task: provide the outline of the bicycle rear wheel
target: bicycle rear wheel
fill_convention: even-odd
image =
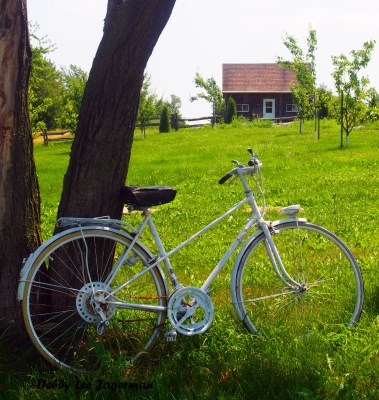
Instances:
[[[361,273],[354,257],[345,244],[334,234],[321,227],[301,221],[291,221],[278,224],[275,228],[276,233],[272,237],[288,275],[300,285],[296,287],[281,273],[282,280],[274,269],[266,248],[267,243],[263,232],[254,239],[244,252],[233,273],[232,284],[232,297],[237,314],[249,331],[256,334],[273,335],[283,334],[287,336],[299,337],[321,330],[336,330],[343,325],[352,326],[360,319],[363,303],[363,285]]]
[[[104,292],[106,287],[105,281],[108,274],[117,263],[120,256],[130,247],[131,239],[122,233],[101,228],[83,228],[59,237],[41,252],[33,264],[26,279],[23,298],[23,315],[27,330],[38,351],[52,364],[79,371],[89,371],[112,365],[122,366],[133,361],[152,346],[165,319],[166,311],[146,311],[120,308],[106,303],[101,304],[102,311],[109,321],[103,332],[97,330],[102,317],[93,308],[93,291]],[[159,267],[154,267],[108,299],[112,301],[167,307],[167,286],[162,272]],[[107,293],[145,269],[150,257],[143,248],[136,244],[117,273]]]

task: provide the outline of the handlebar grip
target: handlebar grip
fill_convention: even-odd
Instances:
[[[230,172],[227,173],[227,174],[222,177],[219,181],[219,184],[223,184],[224,183],[234,175]]]

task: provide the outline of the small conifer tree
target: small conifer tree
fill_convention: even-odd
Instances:
[[[225,114],[225,123],[226,123],[230,124],[232,122],[233,118],[235,118],[237,114],[236,109],[236,103],[235,101],[231,96],[228,100],[228,101]]]
[[[159,132],[162,133],[166,133],[170,131],[169,110],[168,112],[168,106],[164,106],[162,109],[160,119]]]

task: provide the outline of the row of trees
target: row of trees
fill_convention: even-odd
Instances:
[[[29,108],[32,131],[37,132],[59,128],[69,129],[74,132],[76,131],[77,123],[85,88],[88,78],[88,73],[76,65],[71,65],[67,68],[58,68],[49,58],[49,54],[55,50],[55,46],[45,37],[38,37],[38,24],[30,25],[32,42],[31,46],[32,54],[31,71],[29,83]],[[141,90],[137,118],[137,123],[141,131],[141,137],[145,138],[146,127],[153,122],[159,125],[160,132],[168,132],[171,128],[171,117],[176,121],[182,118],[181,110],[182,102],[179,96],[172,94],[169,101],[158,96],[152,87],[151,75],[145,73]],[[212,104],[213,112],[213,124],[216,120],[216,116],[224,115],[224,102],[221,90],[213,77],[205,79],[197,73],[194,80],[196,88],[201,91],[195,96],[191,97],[191,101],[204,99]],[[225,116],[225,120],[230,122],[232,117]]]
[[[37,132],[59,128],[69,129],[75,133],[76,129],[78,118],[86,84],[88,80],[88,73],[76,65],[71,65],[67,68],[58,69],[52,61],[48,59],[49,54],[55,50],[55,46],[45,37],[40,38],[37,34],[38,25],[30,26],[32,43],[31,47],[32,53],[31,71],[29,83],[29,108],[32,131]],[[153,120],[159,121],[164,114],[175,115],[176,120],[181,118],[181,99],[175,95],[171,95],[170,100],[166,100],[156,94],[152,88],[150,75],[145,73],[141,91],[137,119],[141,132],[144,139],[146,126]]]
[[[170,101],[166,100],[162,97],[159,98],[152,88],[151,83],[151,76],[145,73],[140,96],[137,120],[141,130],[141,137],[144,138],[147,125],[153,120],[160,120],[160,132],[167,132],[170,128],[169,116],[174,115],[177,120],[182,117],[181,110],[182,103],[180,97],[173,94],[170,97]]]
[[[31,28],[31,42],[32,58],[28,97],[29,95],[29,104],[30,120],[33,133],[34,132],[61,127],[75,131],[78,117],[86,83],[88,79],[88,74],[78,66],[71,65],[67,68],[58,69],[49,59],[48,55],[55,50],[55,46],[45,37],[40,38],[37,34],[38,26],[34,25]]]
[[[302,50],[293,36],[287,35],[284,40],[284,44],[293,58],[289,61],[278,58],[277,62],[284,67],[292,69],[296,75],[299,84],[292,86],[293,98],[298,110],[298,115],[301,123],[300,128],[302,133],[304,127],[303,120],[309,118],[313,118],[315,122],[315,137],[320,135],[319,126],[319,119],[323,116],[329,116],[335,118],[341,126],[341,149],[343,145],[344,134],[346,139],[346,147],[348,147],[350,133],[356,125],[366,118],[377,119],[379,115],[379,110],[377,104],[377,95],[375,89],[369,87],[369,79],[361,74],[361,70],[368,66],[376,41],[366,41],[361,50],[353,50],[348,55],[332,56],[334,70],[332,74],[338,96],[333,96],[331,91],[324,87],[317,87],[316,61],[315,52],[317,48],[317,42],[316,31],[310,27],[307,39],[307,52]]]

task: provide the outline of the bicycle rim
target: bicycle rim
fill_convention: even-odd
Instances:
[[[152,346],[165,319],[166,312],[150,312],[124,309],[104,304],[100,307],[109,320],[109,324],[101,334],[97,328],[101,319],[92,306],[91,298],[92,288],[101,291],[105,289],[104,281],[122,253],[129,247],[130,239],[120,233],[98,229],[89,229],[62,236],[45,249],[36,260],[28,275],[24,291],[23,314],[28,333],[40,353],[51,363],[78,371],[91,371],[104,367],[117,366],[121,367],[133,361]],[[167,297],[165,282],[160,268],[155,267],[115,294],[110,300],[140,304],[167,306]],[[111,283],[111,290],[146,268],[149,256],[136,244]]]
[[[295,287],[281,270],[280,277],[273,267],[267,252],[263,233],[256,238],[246,250],[237,269],[235,293],[237,310],[244,324],[250,332],[266,335],[276,335],[281,334],[294,337],[305,337],[311,333],[329,330],[338,330],[343,326],[353,326],[359,319],[363,304],[363,284],[360,270],[351,252],[338,237],[321,227],[303,222],[292,221],[280,224],[275,227],[276,233],[273,239],[288,275],[301,286]]]

